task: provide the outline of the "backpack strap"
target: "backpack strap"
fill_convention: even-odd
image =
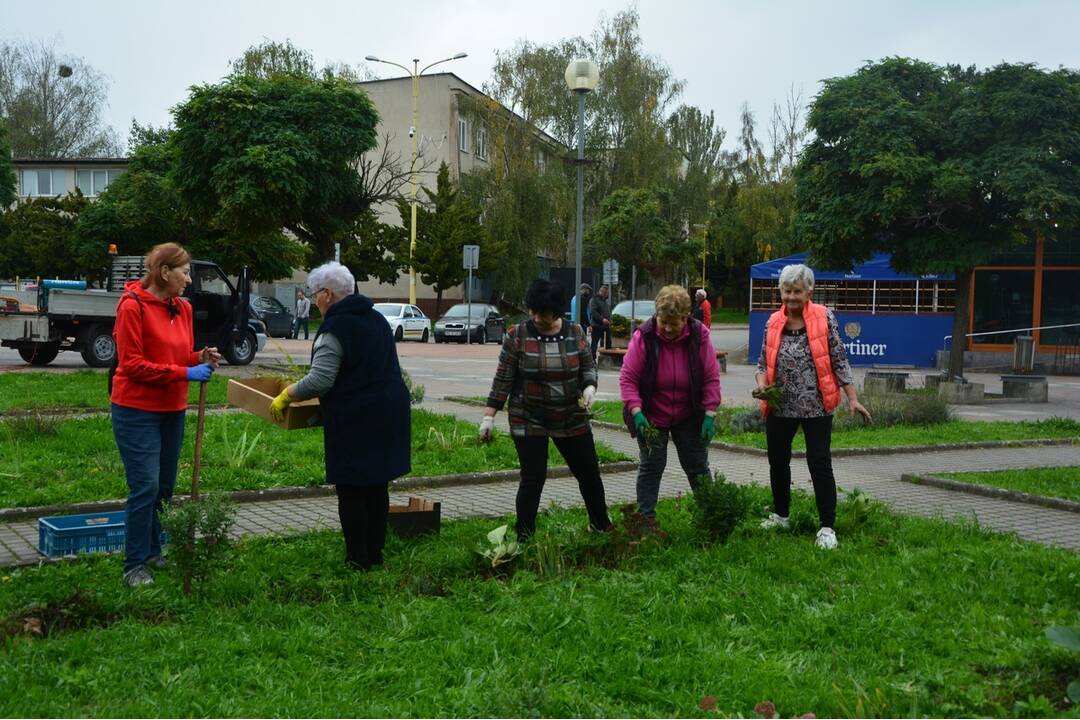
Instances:
[[[115,324],[114,327],[114,343],[116,350],[113,360],[107,375],[107,394],[111,398],[114,377],[119,365],[119,347],[115,340]],[[130,290],[126,290],[118,303],[118,310],[120,305],[129,295],[137,303],[141,318],[143,315],[143,305],[137,294]]]

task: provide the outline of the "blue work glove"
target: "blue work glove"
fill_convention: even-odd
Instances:
[[[647,429],[651,426],[643,412],[638,412],[633,416],[633,420],[635,428],[635,431],[638,436],[642,436],[646,429]]]
[[[701,430],[701,439],[706,443],[710,443],[715,436],[716,432],[715,421],[715,416],[707,415],[704,418]]]
[[[187,368],[187,377],[188,381],[202,382],[206,382],[210,380],[214,371],[212,365],[208,363],[201,363],[201,364]]]

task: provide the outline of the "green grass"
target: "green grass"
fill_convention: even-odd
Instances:
[[[832,448],[892,447],[914,445],[929,445],[989,441],[1080,438],[1080,422],[1065,418],[1053,418],[1039,421],[1003,422],[954,420],[927,426],[908,426],[835,428],[832,437]],[[762,449],[766,448],[765,434],[761,431],[735,434],[719,434],[716,439],[721,442]],[[595,419],[622,425],[622,402],[605,400],[594,403],[593,410]],[[746,408],[723,405],[717,413],[720,420]],[[793,448],[805,449],[805,441],[801,431],[794,439]]]
[[[51,435],[22,429],[18,423],[0,423],[0,508],[123,498],[128,491],[108,416],[56,422]],[[318,485],[325,482],[323,436],[321,429],[284,431],[246,413],[209,414],[206,419],[201,485],[208,491]],[[412,476],[426,476],[518,468],[518,458],[509,436],[499,432],[491,445],[479,445],[474,424],[414,408],[412,431]],[[189,491],[196,413],[189,412],[177,488],[178,494]],[[596,449],[601,462],[627,459],[599,442]],[[549,448],[549,465],[565,465],[553,444]],[[243,440],[255,442],[255,449],[245,458],[239,449]]]
[[[749,320],[749,315],[748,311],[731,308],[713,308],[711,319],[713,324],[748,324]]]
[[[1034,468],[986,472],[938,473],[942,477],[962,482],[1017,491],[1041,496],[1060,498],[1080,502],[1080,466],[1064,467]]]
[[[388,543],[386,569],[363,575],[345,570],[339,532],[247,540],[225,562],[221,573],[192,598],[183,598],[174,575],[160,571],[154,589],[131,590],[120,586],[120,558],[106,557],[14,570],[0,578],[0,616],[11,637],[0,651],[0,714],[6,716],[605,717],[754,717],[755,704],[769,698],[784,718],[812,711],[819,717],[1080,716],[1062,701],[1065,685],[1080,669],[1077,658],[1048,644],[1042,630],[1052,624],[1076,625],[1080,609],[1080,555],[984,532],[977,526],[859,511],[856,502],[840,505],[839,550],[824,553],[813,546],[813,501],[798,493],[793,508],[797,531],[770,535],[746,522],[725,545],[703,547],[689,526],[688,502],[661,502],[660,521],[672,533],[670,546],[642,545],[607,568],[591,564],[546,576],[528,551],[521,569],[508,580],[480,576],[473,549],[499,520],[445,523],[440,537]],[[541,533],[552,533],[551,547],[571,566],[599,542],[584,533],[581,511],[558,511],[540,519]],[[75,590],[85,600],[65,619],[78,627],[42,637],[20,631],[36,605],[71,602]],[[716,697],[715,711],[698,709],[704,696]],[[755,505],[767,503],[766,491],[757,490]]]
[[[0,414],[15,411],[69,409],[99,409],[108,408],[110,403],[107,393],[107,372],[86,369],[68,373],[44,372],[14,372],[0,374]],[[227,378],[218,375],[207,384],[207,403],[225,403]],[[189,383],[189,402],[194,405],[198,402],[199,387],[197,383]]]

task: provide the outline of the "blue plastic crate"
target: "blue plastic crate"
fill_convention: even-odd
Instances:
[[[97,552],[110,552],[124,549],[126,532],[124,511],[108,512],[39,518],[39,552],[47,556],[52,557]]]

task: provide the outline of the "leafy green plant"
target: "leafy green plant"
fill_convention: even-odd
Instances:
[[[235,443],[230,441],[229,432],[229,424],[223,422],[221,429],[222,444],[229,467],[236,469],[246,468],[253,464],[253,455],[263,434],[262,429],[253,435],[249,437],[250,423],[246,423],[239,437]]]
[[[403,380],[408,390],[410,398],[411,405],[417,405],[423,402],[425,395],[425,386],[421,384],[415,384],[406,369],[400,368]]]
[[[641,432],[646,448],[651,451],[662,447],[661,434],[659,429],[650,423],[648,423]]]
[[[440,449],[447,451],[453,450],[464,445],[473,438],[472,434],[464,431],[461,427],[456,426],[446,431],[443,431],[433,427],[428,428],[428,439],[433,441]]]
[[[491,569],[495,570],[515,560],[522,552],[521,547],[515,539],[507,539],[508,525],[504,524],[487,533],[486,538],[489,545],[477,547],[477,553],[489,563]]]
[[[204,581],[210,576],[229,545],[229,533],[235,520],[236,506],[228,496],[223,494],[208,494],[197,500],[188,500],[166,509],[161,515],[161,525],[170,538],[167,553],[173,567],[179,573],[185,595],[191,595],[194,581]]]
[[[861,399],[862,404],[867,407],[873,417],[875,425],[879,427],[903,426],[918,427],[927,427],[941,424],[952,420],[952,412],[945,400],[936,394],[926,393],[886,394],[870,393],[864,395]],[[836,428],[846,430],[863,427],[865,421],[859,416],[853,416],[847,412],[839,412],[836,417]]]
[[[748,516],[751,502],[749,494],[746,489],[728,482],[723,474],[717,472],[713,476],[703,475],[698,478],[693,494],[693,518],[698,530],[713,542],[724,543],[740,522]]]
[[[770,410],[776,410],[779,406],[782,396],[782,390],[775,383],[759,388],[755,388],[751,393],[754,398],[765,401]]]
[[[730,430],[734,434],[739,434],[753,432],[758,432],[763,433],[765,429],[765,419],[759,408],[749,408],[740,410],[731,415],[728,425]]]
[[[1046,638],[1053,643],[1073,653],[1080,653],[1080,632],[1075,628],[1063,626],[1052,626],[1045,629]],[[1080,677],[1070,682],[1067,688],[1067,695],[1073,703],[1080,704]]]

